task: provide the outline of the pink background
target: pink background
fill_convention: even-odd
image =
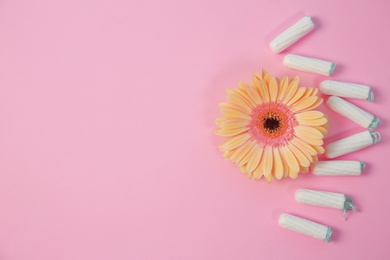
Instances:
[[[389,127],[390,39],[388,29],[390,18],[388,1],[286,1],[151,1],[99,0],[2,0],[0,7],[0,260],[139,259],[389,259],[390,220]],[[213,135],[214,119],[220,116],[217,105],[225,100],[224,88],[236,87],[238,80],[249,81],[254,71],[265,67],[277,77],[299,75],[304,86],[317,86],[325,77],[297,72],[283,67],[282,60],[286,52],[334,60],[338,65],[331,79],[356,82],[371,85],[376,95],[375,103],[351,101],[381,118],[383,122],[377,129],[383,136],[382,142],[372,147],[340,158],[365,161],[368,165],[361,177],[318,177],[304,173],[297,179],[270,183],[248,180],[232,163],[223,160],[217,148],[222,139]],[[343,222],[341,211],[296,204],[292,195],[299,187],[347,193],[355,199],[359,212],[351,214],[347,222]],[[276,223],[281,212],[293,213],[330,226],[335,230],[331,244],[282,229]],[[316,30],[280,55],[274,55],[268,48],[268,42],[285,28],[306,14],[312,15],[317,25]],[[327,142],[364,130],[323,107],[329,114],[332,124]]]

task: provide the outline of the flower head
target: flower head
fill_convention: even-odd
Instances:
[[[216,120],[219,128],[215,130],[215,134],[228,138],[219,147],[224,153],[224,157],[239,166],[242,173],[246,173],[251,179],[258,179],[263,176],[270,183],[274,178],[281,179],[288,176],[295,179],[299,172],[307,172],[311,163],[317,162],[317,155],[324,152],[322,139],[327,133],[327,125],[328,121],[323,113],[314,109],[322,103],[322,99],[316,96],[318,89],[312,88],[299,87],[299,77],[295,77],[290,81],[286,76],[280,81],[276,78],[271,76],[267,71],[263,70],[262,75],[255,73],[252,79],[252,86],[240,81],[239,88],[226,90],[228,102],[219,104],[220,110],[224,117]]]

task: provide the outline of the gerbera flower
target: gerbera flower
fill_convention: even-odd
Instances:
[[[319,111],[312,110],[321,104],[323,100],[317,96],[318,88],[311,88],[299,87],[299,77],[294,77],[291,81],[286,76],[280,81],[263,69],[262,75],[255,73],[252,79],[252,86],[240,81],[239,88],[226,90],[228,102],[219,104],[220,111],[225,117],[216,119],[219,128],[215,130],[215,134],[228,138],[219,147],[224,153],[224,158],[233,162],[239,167],[241,172],[247,174],[249,178],[259,179],[263,176],[270,183],[274,178],[281,179],[288,176],[294,179],[297,178],[299,172],[307,172],[311,163],[317,162],[317,155],[324,153],[323,138],[327,133],[327,120],[324,114]]]

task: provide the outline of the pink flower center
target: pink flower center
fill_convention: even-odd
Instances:
[[[250,128],[249,132],[257,141],[260,145],[265,146],[270,145],[274,147],[282,146],[286,144],[293,138],[294,132],[294,128],[297,124],[297,123],[290,109],[282,103],[271,102],[262,104],[254,108],[251,115],[252,119],[250,123]]]

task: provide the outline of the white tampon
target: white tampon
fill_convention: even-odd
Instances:
[[[349,98],[364,99],[370,101],[368,102],[373,102],[374,100],[374,95],[370,87],[365,85],[351,83],[345,82],[340,82],[328,80],[327,80],[320,82],[319,88],[321,92],[327,95],[331,95]]]
[[[313,58],[301,56],[290,54],[289,54],[285,56],[283,61],[284,65],[290,68],[307,72],[310,72],[323,75],[328,76],[333,73],[334,70],[336,65],[332,62]]]
[[[367,128],[371,130],[377,127],[380,122],[380,120],[370,113],[341,98],[334,96],[330,96],[327,102],[328,107],[334,111],[346,117],[365,128]]]
[[[363,162],[346,160],[331,160],[329,161],[319,161],[315,164],[313,165],[312,170],[313,174],[319,176],[352,176],[361,175],[362,169],[366,168]]]
[[[350,197],[340,193],[311,190],[304,189],[300,189],[295,192],[295,200],[300,203],[307,204],[324,207],[339,209],[343,210],[344,220],[346,219],[347,212],[351,210],[356,211],[351,198]]]
[[[327,145],[325,154],[327,158],[333,158],[349,153],[362,149],[376,143],[380,141],[381,137],[379,133],[377,132],[364,131],[364,132],[359,133],[340,140],[334,142],[328,145]]]
[[[281,227],[300,233],[309,236],[322,240],[325,240],[326,242],[330,242],[332,231],[330,227],[310,221],[306,219],[295,216],[288,214],[281,214],[279,218],[278,223]]]
[[[308,33],[313,29],[315,25],[312,20],[310,16],[305,16],[293,25],[287,29],[278,36],[273,40],[271,41],[270,46],[271,50],[275,53],[278,53],[282,51],[290,46],[301,38]]]

